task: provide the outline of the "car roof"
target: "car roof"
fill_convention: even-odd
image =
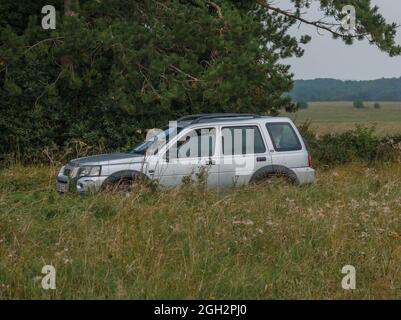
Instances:
[[[228,113],[213,113],[211,114],[198,114],[190,115],[182,117],[177,120],[178,127],[184,128],[188,127],[197,126],[200,124],[205,125],[209,124],[218,125],[222,124],[227,125],[233,125],[241,123],[256,123],[277,122],[286,122],[293,123],[288,117],[278,117],[264,116],[252,114]]]

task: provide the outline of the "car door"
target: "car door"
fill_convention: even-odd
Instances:
[[[155,170],[155,177],[159,180],[161,185],[172,187],[182,184],[184,178],[189,178],[194,181],[204,178],[208,186],[213,187],[218,187],[218,167],[216,164],[216,149],[217,145],[216,141],[217,132],[216,127],[210,126],[206,126],[182,131],[169,145],[164,155],[160,158]]]
[[[271,152],[273,164],[284,166],[288,168],[293,168],[308,167],[308,153],[305,147],[303,147],[301,138],[295,127],[289,122],[269,122],[265,124],[270,137],[273,149]]]
[[[255,171],[262,167],[271,164],[271,157],[266,146],[266,141],[258,124],[252,124],[250,125],[237,125],[221,126],[219,131],[220,135],[219,176],[219,182],[221,187],[228,187],[234,185],[240,185],[248,183]]]

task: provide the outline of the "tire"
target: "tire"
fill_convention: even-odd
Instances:
[[[297,184],[298,180],[294,172],[286,167],[280,166],[267,166],[262,168],[261,168],[255,172],[250,181],[251,184],[256,184],[271,183],[276,180],[283,181],[290,184]]]
[[[132,192],[135,188],[135,184],[133,180],[131,179],[125,179],[123,178],[113,183],[107,183],[103,186],[103,190],[107,192],[124,193],[128,193]]]
[[[109,192],[125,193],[129,193],[135,190],[138,186],[142,180],[140,174],[135,172],[123,175],[119,174],[113,175],[106,179],[102,186],[102,191]]]

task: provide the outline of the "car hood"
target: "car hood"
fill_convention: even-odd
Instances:
[[[97,155],[86,157],[74,159],[69,162],[72,166],[95,165],[105,165],[112,164],[129,163],[133,163],[142,162],[144,159],[144,155],[139,154],[125,153],[114,153],[110,154],[105,154]]]

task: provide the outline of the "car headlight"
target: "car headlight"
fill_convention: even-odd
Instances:
[[[91,177],[95,176],[99,176],[101,172],[101,166],[84,166],[79,168],[77,176],[78,178],[86,176]]]

